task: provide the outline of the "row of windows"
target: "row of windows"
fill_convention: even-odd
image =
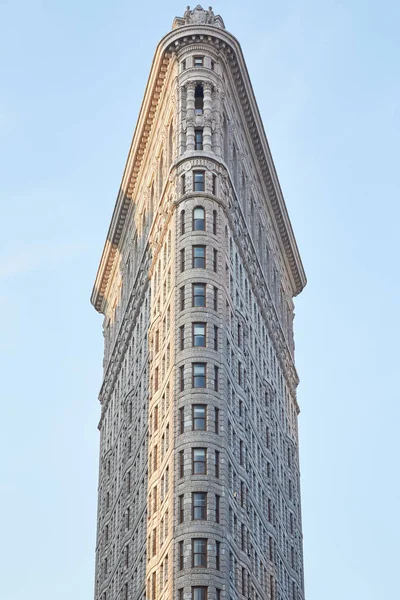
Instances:
[[[191,600],[208,600],[208,587],[202,586],[191,587]],[[178,600],[184,600],[184,592],[183,588],[178,590]],[[221,590],[217,588],[216,591],[216,600],[222,600]]]
[[[192,177],[192,191],[199,192],[205,192],[205,171],[201,170],[194,170]],[[181,177],[181,188],[182,194],[188,193],[187,184],[187,177],[185,173]],[[203,140],[202,133],[199,129],[196,133],[197,144],[202,147],[195,148],[200,150],[203,146]],[[213,173],[212,180],[212,191],[213,195],[216,195],[217,187],[217,176]]]
[[[207,431],[207,405],[203,404],[193,404],[191,408],[192,408],[192,431]],[[179,424],[180,434],[183,434],[185,429],[185,408],[182,406],[179,410]],[[219,408],[214,407],[214,431],[217,435],[219,432]]]
[[[206,213],[204,207],[198,206],[193,209],[192,214],[192,231],[206,231]],[[181,235],[185,234],[186,228],[186,224],[185,219],[186,215],[185,210],[182,210],[180,214],[180,225]],[[212,228],[213,234],[216,235],[217,233],[217,212],[216,210],[213,211]]]
[[[192,268],[199,268],[206,269],[206,245],[192,245]],[[182,272],[185,270],[186,262],[185,256],[186,252],[186,248],[182,248],[180,252],[180,271]],[[217,273],[218,265],[218,251],[215,249],[213,249],[212,259],[212,263],[213,271]]]
[[[192,520],[207,520],[208,506],[208,492],[192,492],[191,517]],[[179,496],[179,524],[183,523],[185,519],[184,506],[184,496],[183,494]],[[220,496],[216,494],[215,497],[215,522],[220,523]]]
[[[192,63],[194,67],[204,67],[205,65],[205,61],[204,63],[205,57],[203,56],[194,56],[192,60],[193,61]],[[186,70],[188,66],[188,59],[184,59],[181,64],[182,64],[182,70]],[[215,70],[215,63],[211,58],[210,60],[210,66],[211,70]]]
[[[203,322],[193,322],[192,325],[192,347],[207,347],[207,323]],[[183,351],[185,347],[185,325],[182,325],[179,330],[179,346],[181,351]],[[212,330],[213,334],[212,341],[212,346],[214,350],[218,351],[218,336],[219,328],[214,325]]]
[[[193,283],[192,286],[192,307],[206,307],[206,283]],[[185,308],[185,286],[180,287],[180,309],[182,312]],[[215,311],[217,311],[218,305],[218,288],[214,286],[213,291],[213,307]]]
[[[207,388],[207,363],[200,363],[192,363],[192,388]],[[214,391],[219,391],[219,367],[215,366],[214,367],[212,384]],[[184,391],[185,387],[185,367],[183,364],[179,369],[179,381],[180,391]]]
[[[207,553],[208,542],[208,538],[191,538],[191,568],[207,568],[208,564],[208,551]],[[215,568],[220,571],[221,544],[218,540],[215,543]],[[179,541],[179,570],[183,570],[185,565],[184,554],[184,541]]]
[[[207,448],[192,448],[192,458],[191,475],[202,475],[208,473],[208,467]],[[215,477],[219,478],[220,470],[220,452],[215,449],[214,456],[214,463],[213,467]],[[179,477],[182,478],[185,476],[184,450],[179,452]]]

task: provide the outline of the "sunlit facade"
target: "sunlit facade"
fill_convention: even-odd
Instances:
[[[104,315],[104,380],[101,388],[100,455],[95,600],[304,600],[296,390],[298,381],[294,364],[293,299],[303,289],[306,279],[240,47],[213,11],[197,7],[176,20],[157,48],[92,295],[93,306]]]

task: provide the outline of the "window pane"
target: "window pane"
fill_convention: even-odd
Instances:
[[[206,405],[193,405],[193,429],[196,430],[205,430],[206,428]]]
[[[193,493],[192,497],[193,507],[193,520],[206,520],[207,500],[207,494],[204,492],[196,492],[198,493]]]
[[[206,448],[193,448],[193,474],[206,474]]]
[[[206,328],[205,323],[194,323],[193,326],[193,346],[198,347],[204,347],[206,344],[206,332],[205,334]]]
[[[206,379],[206,364],[204,363],[193,363],[193,387],[197,388],[201,388],[205,387]]]
[[[205,252],[206,248],[205,246],[194,246],[192,247],[193,257],[193,268],[205,268],[205,262],[206,256]]]
[[[201,207],[196,207],[193,211],[193,230],[205,230],[205,210]]]
[[[192,587],[192,600],[207,600],[207,588],[205,587]]]
[[[204,191],[204,171],[194,171],[194,191]]]
[[[205,297],[206,284],[193,284],[193,306],[197,306],[202,307],[206,306]]]

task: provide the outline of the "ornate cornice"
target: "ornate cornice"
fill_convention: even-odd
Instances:
[[[172,55],[186,46],[198,43],[209,44],[224,54],[231,71],[237,93],[256,154],[264,185],[270,201],[274,219],[274,223],[287,265],[294,296],[300,293],[306,284],[306,278],[266,136],[241,48],[239,43],[233,35],[220,28],[208,24],[197,25],[187,24],[173,30],[162,39],[157,47],[133,139],[129,153],[103,253],[91,298],[92,303],[99,312],[105,312],[104,298],[128,211],[149,139],[167,71]]]

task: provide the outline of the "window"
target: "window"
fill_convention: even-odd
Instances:
[[[180,588],[178,591],[178,600],[183,600],[183,592],[184,592],[183,588]]]
[[[179,498],[179,522],[180,524],[184,522],[184,495],[180,495]]]
[[[184,341],[185,331],[185,327],[184,325],[180,327],[180,351],[183,351],[184,349]]]
[[[205,175],[204,171],[193,171],[193,185],[194,191],[201,192],[205,191]]]
[[[217,588],[216,591],[216,600],[221,600],[222,598],[221,591],[222,590]]]
[[[185,286],[182,286],[180,289],[180,309],[181,311],[185,309]]]
[[[214,389],[217,393],[219,390],[219,367],[215,366],[214,367]]]
[[[179,570],[183,570],[184,568],[184,545],[183,541],[180,541],[179,544]]]
[[[179,452],[179,477],[182,478],[184,477],[184,452],[183,450]]]
[[[200,322],[202,323],[192,323],[192,345],[195,347],[206,347],[206,323]]]
[[[180,270],[182,273],[185,269],[185,250],[184,248],[180,250]]]
[[[213,294],[213,298],[214,310],[217,311],[218,309],[218,288],[216,287],[214,287]]]
[[[180,430],[180,434],[183,434],[184,432],[184,409],[182,406],[179,410],[179,416]]]
[[[214,335],[213,342],[214,350],[218,351],[218,327],[216,326],[214,326]]]
[[[190,600],[207,600],[207,599],[208,593],[207,595],[208,588],[206,587],[201,587],[195,586],[197,587],[192,587],[192,599]]]
[[[192,267],[195,268],[205,268],[206,266],[206,247],[204,246],[192,246]]]
[[[192,388],[206,388],[206,363],[192,363]]]
[[[192,305],[195,307],[205,307],[206,305],[206,284],[197,283],[192,285]]]
[[[180,214],[180,222],[181,234],[182,236],[185,232],[185,210],[182,210]]]
[[[219,408],[215,407],[214,410],[214,430],[217,435],[219,432]]]
[[[214,272],[217,272],[218,260],[218,251],[215,249],[213,249],[213,268]]]
[[[193,211],[193,220],[192,227],[194,231],[204,231],[205,229],[205,211],[203,207],[195,207]]]
[[[218,524],[220,521],[220,497],[221,496],[217,495],[215,497],[215,520]]]
[[[207,539],[203,538],[196,538],[192,540],[192,567],[195,568],[207,567]]]
[[[184,59],[181,64],[182,66],[182,70],[186,70],[186,59]]]
[[[207,492],[192,492],[192,520],[207,520]]]
[[[220,453],[219,451],[215,451],[215,477],[218,478],[219,478],[219,475]]]
[[[196,86],[195,91],[195,114],[202,114],[203,112],[204,98],[204,93],[203,86],[199,84],[199,85]]]
[[[210,62],[210,66],[211,70],[215,70],[215,63],[212,59]]]
[[[180,379],[180,391],[184,391],[184,367],[183,365],[179,367]]]
[[[216,541],[216,569],[219,570],[220,570],[220,547],[221,543],[218,541]]]
[[[186,178],[184,173],[181,177],[181,191],[182,195],[185,195],[186,191]]]
[[[192,474],[206,474],[207,471],[206,466],[206,448],[192,448]]]
[[[195,56],[194,59],[194,66],[203,66],[204,64],[204,57],[200,56]]]
[[[206,431],[206,409],[207,409],[206,405],[192,405],[192,430],[201,430]]]
[[[199,129],[195,130],[195,150],[203,150],[203,131],[202,129]]]
[[[213,234],[216,235],[217,233],[217,212],[215,209],[213,212]],[[215,193],[214,190],[213,193]],[[214,184],[213,187],[214,189]]]

